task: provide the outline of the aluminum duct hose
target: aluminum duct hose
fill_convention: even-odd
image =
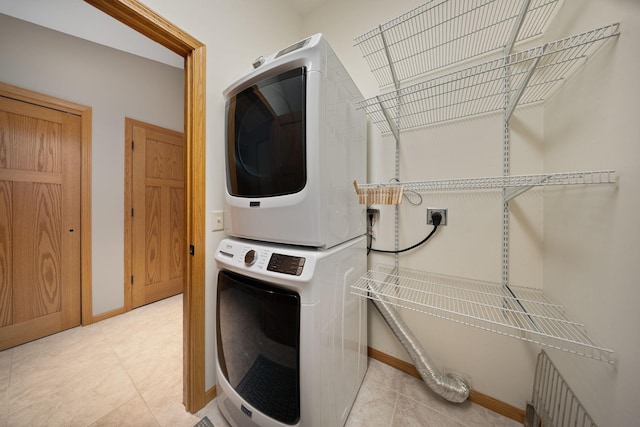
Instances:
[[[416,368],[425,383],[437,394],[448,401],[456,403],[464,402],[469,397],[469,388],[466,382],[461,378],[452,374],[444,375],[436,369],[422,346],[392,306],[369,285],[369,291],[373,297],[371,300],[385,321],[401,344],[408,353]]]

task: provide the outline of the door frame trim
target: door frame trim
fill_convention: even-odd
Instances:
[[[81,262],[80,266],[81,294],[81,325],[87,325],[94,322],[92,311],[92,243],[91,212],[91,160],[92,138],[92,107],[79,104],[19,87],[0,82],[0,96],[80,116],[81,120],[81,153],[80,178],[81,198],[80,205],[81,213],[80,224],[81,236],[80,240]]]
[[[203,407],[211,393],[206,393],[204,380],[205,364],[204,356],[205,256],[205,142],[206,117],[205,113],[206,97],[206,46],[137,0],[86,0],[84,1],[126,25],[185,58],[184,75],[185,116],[184,134],[185,142],[185,224],[187,245],[193,248],[192,254],[186,256],[184,280],[183,307],[183,401],[187,410],[194,413]]]

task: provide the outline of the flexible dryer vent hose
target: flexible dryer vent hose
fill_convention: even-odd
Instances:
[[[371,300],[385,321],[401,344],[408,353],[416,368],[425,383],[437,394],[448,401],[456,403],[460,403],[466,401],[469,395],[469,388],[465,380],[452,374],[444,375],[436,369],[422,346],[392,306],[370,286],[369,291],[373,297]]]

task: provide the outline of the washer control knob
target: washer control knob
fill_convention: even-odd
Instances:
[[[245,265],[250,266],[254,264],[257,260],[257,254],[255,250],[249,250],[245,255],[244,259]]]

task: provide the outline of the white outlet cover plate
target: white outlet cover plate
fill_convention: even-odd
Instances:
[[[222,211],[212,211],[211,214],[211,231],[219,231],[224,229],[224,212]]]

